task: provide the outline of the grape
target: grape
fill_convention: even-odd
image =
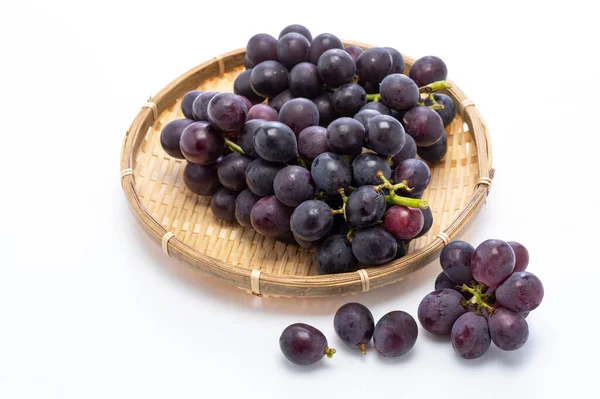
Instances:
[[[338,194],[340,189],[345,189],[350,185],[352,178],[352,174],[350,164],[340,155],[331,152],[327,152],[319,155],[315,158],[311,166],[311,173],[317,188],[330,195],[334,195]]]
[[[374,186],[361,186],[349,196],[346,205],[346,217],[348,222],[359,229],[371,226],[378,222],[384,215],[386,208],[386,201],[382,191],[376,191]]]
[[[515,255],[513,250],[506,242],[499,240],[489,239],[480,244],[475,250],[472,256],[471,263],[471,271],[475,280],[488,286],[489,287],[496,286],[501,283],[509,277],[513,271],[515,263]]]
[[[250,84],[255,93],[263,97],[273,97],[279,94],[288,88],[288,71],[283,65],[276,61],[263,61],[255,66],[252,70],[250,78]]]
[[[406,139],[404,129],[400,123],[394,117],[387,115],[379,115],[373,117],[368,121],[365,136],[365,140],[366,146],[381,155],[388,156],[392,156],[399,152],[404,145]]]
[[[278,113],[279,112],[281,108],[286,102],[290,100],[294,97],[289,89],[285,90],[276,96],[268,100],[268,105],[275,109]]]
[[[236,219],[238,223],[244,227],[252,227],[250,216],[253,206],[262,198],[254,194],[248,188],[239,193],[235,202],[235,210],[234,214]]]
[[[490,346],[491,342],[487,319],[483,316],[478,315],[472,312],[467,312],[458,318],[454,324],[451,331],[451,339],[453,347],[458,354],[463,358],[468,359],[474,359],[479,357],[486,353]]]
[[[366,185],[377,185],[383,183],[382,179],[376,175],[379,171],[383,172],[384,178],[391,179],[391,170],[390,166],[384,158],[376,154],[370,153],[363,153],[356,158],[352,163],[353,179],[352,181],[354,186],[358,187]]]
[[[513,241],[509,241],[508,243],[514,251],[515,255],[515,266],[514,271],[517,272],[525,271],[528,265],[529,261],[529,254],[527,248],[521,244]]]
[[[361,151],[364,139],[365,130],[361,123],[354,119],[345,117],[337,119],[329,124],[327,128],[327,144],[330,149],[336,153],[350,155],[356,153],[357,151]]]
[[[363,354],[366,354],[366,346],[372,338],[375,328],[373,315],[364,305],[352,302],[346,304],[339,308],[334,317],[334,329],[339,338],[348,346],[360,349]]]
[[[435,290],[451,289],[456,290],[456,288],[457,284],[453,282],[453,281],[449,279],[445,272],[442,271],[437,277],[435,281]]]
[[[336,119],[341,115],[335,109],[332,102],[332,97],[330,93],[323,93],[317,97],[313,99],[313,103],[316,105],[319,113],[319,117],[320,125],[324,127],[328,126],[330,122]]]
[[[297,24],[293,24],[286,27],[282,30],[279,36],[280,39],[285,35],[292,32],[301,34],[302,35],[310,42],[312,42],[312,36],[310,32],[307,28],[302,25]]]
[[[380,83],[372,82],[360,81],[359,84],[364,89],[366,93],[371,94],[375,94],[379,93],[380,89]]]
[[[404,311],[392,311],[383,316],[377,323],[374,330],[373,339],[374,346],[379,353],[386,357],[396,357],[404,354],[411,350],[416,342],[418,335],[418,327],[413,317]]]
[[[246,49],[246,56],[252,64],[257,65],[266,60],[277,60],[277,40],[268,34],[260,33],[260,34],[253,35],[247,44]]]
[[[456,115],[456,109],[452,98],[447,95],[440,93],[434,93],[433,96],[436,102],[443,105],[445,107],[436,111],[441,118],[445,127],[449,125],[454,119]],[[428,106],[433,105],[429,97],[425,101],[425,105]]]
[[[273,185],[276,197],[287,206],[295,207],[308,200],[313,198],[315,194],[316,188],[310,173],[306,168],[294,165],[290,165],[280,170],[275,177]]]
[[[246,188],[245,171],[248,165],[252,160],[250,157],[236,152],[233,152],[223,157],[218,166],[218,174],[219,180],[223,186],[231,190],[240,191]]]
[[[308,39],[301,34],[293,32],[289,32],[280,38],[277,45],[277,56],[280,63],[289,69],[302,62],[306,62],[308,59],[308,53],[310,46]]]
[[[244,57],[244,66],[246,70],[251,69],[253,68],[255,64],[251,61],[250,60],[246,54]]]
[[[491,338],[495,345],[499,348],[506,351],[510,351],[518,349],[524,345],[528,338],[529,334],[528,324],[522,316],[510,310],[502,308],[497,308],[489,318],[488,322]]]
[[[355,61],[355,63],[358,58],[364,51],[363,49],[357,46],[348,46],[343,49],[351,56],[351,58]]]
[[[250,83],[250,79],[252,71],[252,67],[240,73],[236,78],[234,82],[234,86],[233,90],[235,94],[242,96],[249,100],[253,104],[260,103],[264,101],[264,97],[258,95],[253,91]]]
[[[418,155],[424,160],[431,163],[435,163],[439,162],[443,159],[447,152],[447,135],[444,131],[440,140],[436,143],[430,146],[426,147],[418,147],[417,150]]]
[[[410,70],[409,77],[415,82],[418,87],[421,87],[437,81],[446,80],[448,71],[444,62],[439,58],[435,56],[425,56],[415,61]]]
[[[270,162],[264,160],[260,158],[251,161],[246,170],[246,182],[250,190],[255,194],[261,196],[266,196],[274,194],[273,183],[276,175],[280,170],[286,166],[285,164]]]
[[[506,308],[518,313],[528,312],[537,308],[543,300],[544,293],[544,289],[542,284],[538,277],[528,272],[515,272],[497,287],[495,291],[496,303]]]
[[[392,66],[389,74],[403,74],[405,67],[405,62],[403,57],[401,53],[395,49],[390,47],[384,47],[385,50],[391,55],[392,59]]]
[[[393,259],[399,259],[406,255],[407,253],[408,241],[404,241],[399,239],[396,239],[397,245],[397,250],[396,255]]]
[[[352,81],[356,72],[356,66],[353,59],[347,52],[342,49],[331,49],[324,52],[319,58],[317,63],[319,75],[324,83],[333,88],[341,86]]]
[[[187,126],[183,131],[181,135],[180,144],[181,152],[189,162],[205,165],[215,162],[224,152],[225,141],[221,133],[217,131],[207,123],[203,122],[195,122]]]
[[[390,115],[390,110],[385,105],[380,102],[369,102],[361,108],[359,112],[369,109],[377,111],[381,114],[388,115]]]
[[[277,162],[286,162],[296,158],[297,154],[297,144],[294,132],[287,126],[280,122],[271,121],[263,124],[257,129],[254,135],[254,149],[260,157],[268,161]]]
[[[279,115],[279,120],[286,125],[289,126],[296,135],[309,126],[319,125],[319,114],[316,105],[311,101],[305,98],[295,98],[286,102],[281,108]]]
[[[353,118],[361,123],[365,129],[367,128],[367,124],[370,119],[375,116],[380,115],[381,115],[381,113],[375,110],[371,109],[362,109],[356,114],[355,114]]]
[[[329,348],[327,340],[321,331],[309,325],[301,323],[295,323],[284,329],[279,340],[281,350],[286,358],[291,362],[300,365],[309,365],[317,362],[326,354],[330,359],[335,352],[335,349]]]
[[[290,219],[293,209],[283,204],[274,196],[268,196],[259,200],[252,209],[250,214],[252,227],[259,233],[265,236],[272,237],[277,237],[290,230]]]
[[[317,249],[315,260],[317,261],[320,274],[331,274],[338,273],[353,272],[357,270],[357,261],[352,252],[352,247],[345,234],[337,234],[329,236]]]
[[[465,299],[460,293],[453,289],[446,288],[442,290],[437,290],[430,293],[422,300],[418,308],[418,319],[425,330],[433,334],[440,335],[449,335],[455,322],[459,317],[467,312]]]
[[[191,192],[199,195],[208,196],[212,195],[217,189],[221,187],[217,172],[217,164],[215,163],[203,165],[188,162],[185,167],[183,176],[185,184]]]
[[[413,193],[420,193],[424,191],[429,184],[431,177],[431,172],[428,166],[423,161],[416,159],[407,159],[398,165],[394,172],[393,182],[400,183],[405,181],[408,187],[411,188]],[[404,191],[402,188],[400,192]]]
[[[469,284],[473,280],[473,276],[471,272],[471,259],[475,249],[469,243],[462,241],[452,241],[442,249],[440,256],[441,267],[449,278],[457,285]]]
[[[374,47],[366,50],[359,56],[356,62],[356,72],[360,80],[363,81],[379,83],[389,74],[392,67],[393,60],[389,52],[382,48]]]
[[[395,238],[387,231],[380,227],[372,227],[358,231],[355,235],[352,242],[352,252],[360,263],[370,266],[380,265],[388,262],[394,259],[397,251],[397,244]]]
[[[191,119],[177,119],[166,124],[161,131],[160,142],[163,149],[169,156],[179,159],[184,159],[184,156],[180,148],[180,140],[184,129],[195,121]]]
[[[268,105],[264,104],[256,104],[248,111],[247,118],[248,121],[258,119],[268,121],[278,121],[279,119],[278,112],[273,108]]]
[[[301,158],[312,162],[317,156],[323,153],[331,151],[327,144],[327,129],[320,126],[310,126],[300,132],[297,138],[298,151]]]
[[[309,52],[309,61],[316,65],[320,56],[326,51],[333,48],[342,49],[344,48],[341,40],[334,35],[328,33],[324,33],[315,37],[311,44]]]
[[[409,135],[405,134],[405,142],[401,150],[396,154],[392,158],[392,162],[391,167],[394,169],[402,162],[407,159],[411,159],[416,158],[417,152],[417,147],[415,142],[413,138]]]
[[[407,134],[412,136],[417,146],[425,147],[430,146],[438,142],[441,138],[444,132],[443,123],[440,116],[436,112],[429,108],[423,106],[419,106],[411,109],[404,115],[403,124]]]
[[[424,224],[423,228],[420,233],[416,236],[414,237],[415,239],[420,237],[426,234],[431,228],[433,224],[433,219],[432,212],[430,208],[426,208],[428,209],[420,209],[423,214],[424,218]]]
[[[403,206],[393,206],[385,213],[384,225],[387,230],[398,239],[406,240],[414,238],[421,230],[424,224],[424,219],[423,214],[420,209]]]
[[[349,83],[335,89],[332,96],[332,103],[335,109],[343,116],[354,116],[366,103],[366,92],[359,84]]]
[[[258,157],[258,155],[254,149],[254,135],[256,131],[260,126],[267,121],[260,119],[253,119],[247,121],[241,131],[239,135],[238,142],[239,145],[246,154],[251,157],[254,158]]]
[[[186,119],[194,119],[192,106],[194,101],[202,92],[198,90],[192,90],[184,95],[181,102],[181,109],[183,114]]]
[[[379,88],[382,102],[389,108],[399,111],[406,111],[416,106],[417,103],[420,99],[419,90],[416,84],[409,78],[401,74],[391,74],[384,78]]]
[[[240,96],[230,93],[219,93],[210,100],[207,108],[209,123],[214,127],[223,132],[228,132],[239,131],[245,123],[248,110],[245,103]]]
[[[208,121],[208,115],[207,108],[210,101],[215,96],[220,93],[216,92],[204,92],[198,96],[194,101],[192,105],[192,113],[195,120],[200,121]]]
[[[303,62],[293,67],[294,68],[290,71],[289,82],[290,89],[295,97],[313,98],[319,95],[323,86],[323,83],[319,75],[317,67],[313,64],[307,62]]]
[[[327,235],[333,223],[333,217],[331,208],[324,202],[316,200],[307,200],[299,205],[293,212],[291,216],[290,223],[291,229],[295,236],[307,241],[315,241]]]
[[[210,208],[214,216],[221,219],[229,221],[235,220],[235,203],[237,196],[237,192],[221,187],[214,192],[210,199]]]

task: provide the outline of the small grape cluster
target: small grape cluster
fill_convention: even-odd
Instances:
[[[486,353],[492,342],[500,349],[510,351],[518,349],[524,345],[528,338],[529,332],[528,324],[525,319],[529,313],[541,304],[544,294],[544,288],[539,278],[525,270],[529,262],[529,254],[526,248],[518,243],[491,239],[485,241],[475,248],[463,241],[452,241],[441,251],[440,260],[443,271],[435,280],[435,290],[424,298],[418,308],[418,319],[425,330],[435,335],[450,335],[453,347],[460,356],[466,359],[478,358]]]
[[[234,81],[234,93],[191,91],[182,98],[181,107],[185,118],[167,123],[161,133],[161,145],[170,156],[188,160],[183,176],[186,185],[194,194],[211,196],[210,207],[216,217],[253,228],[262,235],[317,249],[316,258],[321,274],[356,271],[359,263],[365,266],[380,265],[405,255],[407,241],[426,234],[432,224],[432,214],[422,196],[431,179],[430,163],[440,161],[447,152],[447,137],[444,129],[454,118],[456,112],[451,98],[435,91],[446,88],[447,67],[440,58],[429,56],[417,60],[410,70],[410,76],[403,75],[405,67],[403,56],[396,49],[347,47],[333,34],[320,34],[315,39],[304,26],[292,25],[282,31],[278,40],[268,34],[256,34],[246,46],[245,69]]]

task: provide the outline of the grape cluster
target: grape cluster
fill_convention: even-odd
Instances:
[[[525,319],[529,313],[540,305],[544,295],[544,289],[540,280],[533,274],[526,271],[529,261],[529,255],[527,249],[519,243],[490,239],[482,243],[476,248],[463,241],[452,241],[441,251],[440,260],[443,271],[435,280],[435,291],[430,293],[423,299],[418,308],[418,318],[424,329],[433,334],[450,336],[455,351],[463,358],[470,359],[478,358],[486,353],[492,342],[500,349],[510,351],[518,349],[524,345],[528,338],[529,333],[528,324]]]
[[[431,228],[432,218],[427,202],[421,199],[431,179],[429,164],[440,161],[447,152],[447,138],[444,127],[454,119],[455,109],[451,98],[435,91],[446,88],[447,67],[440,58],[428,56],[417,60],[406,77],[403,55],[390,47],[363,50],[355,46],[345,47],[335,35],[324,33],[315,37],[302,25],[292,25],[285,28],[277,39],[267,34],[255,34],[246,45],[245,69],[234,81],[234,93],[190,91],[182,98],[181,107],[185,118],[167,123],[161,133],[161,145],[170,156],[188,160],[184,173],[185,184],[194,194],[211,196],[210,207],[214,216],[254,228],[259,234],[283,240],[292,236],[303,247],[317,248],[316,257],[321,273],[354,272],[361,263],[364,267],[380,265],[404,255],[408,241],[426,233]]]

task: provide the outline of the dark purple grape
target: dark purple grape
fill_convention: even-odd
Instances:
[[[359,229],[371,226],[378,222],[382,218],[385,213],[386,207],[386,202],[385,197],[381,190],[377,191],[373,186],[361,186],[349,196],[345,207],[347,221]]]
[[[439,162],[443,159],[447,152],[447,135],[444,131],[441,138],[437,143],[427,147],[418,147],[417,150],[418,155],[424,160],[431,163],[435,163]]]
[[[478,315],[472,312],[467,312],[458,318],[454,324],[451,331],[451,339],[453,347],[458,354],[463,358],[468,359],[474,359],[480,357],[486,353],[490,346],[491,342],[487,319],[483,316]]]
[[[330,359],[335,352],[335,349],[329,348],[327,340],[321,331],[309,325],[301,323],[296,323],[289,326],[282,332],[279,342],[281,350],[286,358],[291,362],[300,365],[309,365],[317,362],[326,355]]]
[[[399,152],[404,145],[406,139],[404,129],[400,123],[394,117],[387,115],[378,115],[368,120],[367,127],[365,134],[365,142],[366,146],[381,155],[388,156],[392,156]]]
[[[357,113],[366,103],[366,92],[359,84],[349,83],[335,89],[332,96],[332,103],[337,112],[342,116],[346,116],[351,117]]]
[[[209,123],[217,129],[223,132],[232,132],[241,130],[246,121],[246,118],[248,110],[246,105],[240,96],[232,93],[219,93],[211,99],[207,108]]]
[[[392,66],[389,74],[404,74],[405,64],[404,58],[400,52],[393,48],[389,47],[383,47],[391,55],[392,59]]]
[[[358,263],[352,252],[352,247],[345,234],[336,234],[330,236],[321,244],[317,250],[315,259],[318,264],[319,274],[330,274],[352,272],[357,270]]]
[[[361,151],[364,139],[365,130],[361,123],[354,119],[345,117],[337,119],[329,124],[327,128],[327,146],[333,151],[339,154],[352,155],[359,151]]]
[[[208,114],[207,110],[210,100],[219,93],[217,92],[204,92],[198,96],[193,102],[192,107],[192,113],[195,120],[200,121],[208,121]]]
[[[290,69],[299,63],[308,61],[308,52],[310,47],[310,43],[306,37],[298,33],[290,32],[279,39],[277,46],[277,54],[279,62],[287,68]]]
[[[383,180],[376,174],[381,171],[386,179],[391,179],[391,169],[385,158],[373,153],[365,152],[354,159],[352,163],[353,179],[352,181],[354,186],[359,187],[366,185],[378,185],[383,183]]]
[[[215,163],[204,165],[196,164],[188,162],[185,167],[183,176],[186,187],[192,192],[199,195],[208,196],[212,195],[217,189],[221,187],[217,172],[217,164]]]
[[[501,240],[489,239],[480,244],[473,253],[471,261],[471,271],[475,280],[489,287],[493,287],[497,286],[509,277],[514,270],[515,262],[515,254],[509,244]]]
[[[400,240],[401,239],[396,239],[397,245],[397,250],[396,255],[393,259],[399,259],[403,257],[407,254],[408,246],[408,241]]]
[[[192,108],[194,100],[202,93],[202,91],[196,90],[192,90],[185,94],[182,99],[181,104],[181,109],[183,114],[186,119],[194,119],[193,112],[193,108]]]
[[[529,254],[527,248],[521,244],[517,242],[511,241],[506,242],[511,246],[515,254],[515,263],[514,272],[518,272],[525,271],[529,263]]]
[[[345,189],[350,185],[352,178],[352,173],[350,165],[346,159],[339,155],[331,152],[327,152],[319,155],[315,158],[311,166],[311,173],[317,188],[330,195],[334,195],[338,194],[340,189]]]
[[[364,51],[363,49],[357,46],[348,46],[343,49],[352,57],[352,59],[356,62],[358,58]]]
[[[315,241],[320,239],[327,235],[333,223],[333,217],[331,208],[324,202],[316,200],[308,200],[301,203],[292,213],[290,221],[290,227],[295,236],[303,240],[310,241]]]
[[[395,357],[400,356],[410,351],[415,344],[418,336],[418,328],[415,320],[411,315],[403,311],[392,311],[383,316],[377,323],[374,330],[373,339],[374,346],[379,353],[386,357]]]
[[[263,61],[255,66],[252,70],[250,78],[251,87],[255,93],[263,97],[272,97],[276,96],[288,88],[289,83],[288,78],[289,73],[283,65],[276,61]]]
[[[256,104],[260,103],[264,101],[264,97],[257,95],[252,89],[250,82],[252,67],[240,73],[237,77],[234,82],[234,93],[238,95],[242,96],[249,100],[252,104]]]
[[[273,183],[277,173],[287,165],[280,163],[269,162],[258,157],[249,164],[246,170],[246,182],[250,190],[255,194],[261,196],[268,196],[274,194]]]
[[[251,107],[248,112],[247,117],[247,121],[253,120],[257,119],[267,121],[278,121],[279,119],[278,112],[273,108],[268,105],[264,104],[257,104]]]
[[[221,219],[229,221],[235,220],[235,203],[238,193],[232,190],[222,187],[215,191],[210,200],[210,208],[214,216]]]
[[[319,75],[317,67],[313,64],[306,62],[297,64],[290,72],[289,79],[289,88],[295,97],[313,98],[319,95],[323,86],[323,83]]]
[[[377,111],[381,114],[388,115],[390,115],[390,110],[385,105],[380,102],[369,102],[363,106],[360,110],[359,112],[361,112],[365,110],[373,110]]]
[[[409,135],[405,134],[405,142],[401,150],[396,154],[392,158],[392,162],[391,167],[394,169],[402,162],[407,159],[411,159],[416,158],[417,152],[417,147],[415,142],[413,138]]]
[[[378,83],[382,81],[390,72],[393,62],[392,57],[388,51],[383,48],[376,47],[365,50],[359,57],[356,62],[356,72],[359,78],[359,80],[364,81]]]
[[[459,317],[467,312],[465,299],[460,293],[453,289],[445,288],[447,289],[437,290],[430,293],[422,300],[418,308],[418,319],[425,330],[433,334],[440,335],[449,335],[455,322]]]
[[[373,335],[375,326],[373,316],[367,307],[359,303],[352,302],[346,304],[339,308],[334,317],[334,329],[339,338],[347,345],[354,348],[358,348],[364,354],[366,354],[366,346],[370,341]]]
[[[529,334],[528,324],[522,316],[510,310],[502,308],[497,308],[488,319],[489,329],[492,340],[497,347],[506,351],[511,351],[521,348],[527,341]]]
[[[246,70],[251,69],[253,68],[255,64],[251,61],[250,60],[246,54],[244,57],[244,66]]]
[[[251,37],[246,47],[246,56],[251,63],[255,65],[267,60],[277,60],[277,40],[268,34],[260,33]]]
[[[295,207],[306,201],[315,197],[316,187],[309,171],[301,166],[291,165],[280,170],[275,177],[273,185],[276,197],[287,206]]]
[[[448,277],[457,285],[469,284],[473,280],[473,276],[471,272],[471,259],[475,249],[468,243],[464,241],[452,241],[441,250],[440,257],[440,263],[442,268]]]
[[[174,158],[181,159],[185,158],[181,151],[180,144],[181,135],[186,127],[195,122],[193,119],[177,119],[166,124],[161,131],[160,142],[163,149],[168,155]]]
[[[435,56],[425,56],[415,61],[410,70],[409,76],[416,84],[419,87],[425,86],[431,83],[444,80],[447,78],[448,71],[444,62],[439,58]]]
[[[323,33],[315,37],[311,44],[309,52],[309,61],[314,64],[317,65],[319,57],[327,50],[336,48],[339,49],[344,49],[343,45],[340,39],[335,36],[335,35],[327,33]]]
[[[305,98],[295,98],[286,102],[281,108],[279,115],[279,120],[290,128],[296,135],[309,126],[314,126],[319,124],[319,114],[316,105],[311,101]]]
[[[371,94],[375,94],[379,93],[380,89],[380,83],[372,82],[360,81],[359,84],[364,89],[366,93]]]
[[[249,156],[257,159],[258,155],[254,149],[254,135],[256,131],[260,126],[266,122],[265,120],[258,119],[254,119],[246,122],[239,135],[238,143],[244,152]]]
[[[407,111],[415,106],[420,99],[419,90],[416,84],[411,79],[404,75],[400,74],[391,74],[384,78],[380,86],[379,90],[382,102],[389,108],[399,111]]]
[[[285,90],[276,96],[268,100],[268,105],[275,109],[278,113],[279,112],[281,108],[286,102],[290,100],[294,97],[289,89]]]
[[[361,123],[366,130],[368,122],[372,117],[379,115],[381,115],[381,113],[375,110],[371,109],[361,109],[358,113],[353,116],[353,118]]]
[[[431,179],[431,172],[428,166],[423,161],[416,159],[407,159],[398,165],[394,172],[394,182],[397,183],[406,182],[407,186],[412,189],[412,192],[419,193],[423,192],[427,187]],[[404,190],[399,190],[399,195]]]
[[[287,126],[280,122],[270,121],[261,125],[256,131],[254,135],[254,149],[260,157],[268,161],[275,162],[286,162],[295,159],[297,155],[297,146],[296,137],[293,131]]]
[[[430,208],[426,208],[428,209],[420,209],[423,214],[424,218],[424,225],[421,231],[415,238],[415,239],[427,234],[431,228],[433,224],[433,217],[432,212]]]
[[[327,144],[327,129],[320,126],[310,126],[300,132],[297,137],[298,151],[301,158],[311,162],[320,154],[331,151]]]
[[[414,238],[421,230],[424,224],[424,218],[420,209],[397,205],[392,207],[385,213],[384,225],[387,230],[394,236],[399,239],[406,240]]]
[[[251,223],[253,228],[260,234],[270,237],[277,237],[290,230],[290,219],[293,209],[283,204],[274,196],[268,196],[259,200],[254,206],[251,211]]]
[[[297,245],[297,243],[293,234],[290,230],[274,238],[275,240],[283,243],[287,245]]]
[[[391,234],[381,227],[370,227],[366,229],[360,230],[355,234],[352,243],[352,249],[353,253],[359,262],[368,266],[377,266],[388,262],[394,259],[397,251],[397,243],[395,239]]]
[[[239,193],[235,202],[235,217],[238,223],[244,227],[252,227],[251,221],[250,217],[252,208],[261,198],[261,197],[254,194],[248,188]]]
[[[435,281],[435,290],[450,289],[456,290],[457,284],[450,280],[446,274],[442,271],[437,277]]]
[[[436,111],[441,118],[445,127],[449,125],[454,119],[456,115],[456,109],[452,98],[447,95],[440,93],[434,93],[433,96],[436,102],[443,105],[445,107]],[[433,105],[429,97],[425,101],[425,105],[428,106]]]
[[[332,102],[332,97],[330,93],[323,93],[312,100],[317,107],[319,114],[319,121],[321,126],[326,127],[334,120],[340,117],[339,113],[335,109]]]
[[[189,162],[205,165],[215,162],[224,152],[225,142],[222,134],[216,130],[206,122],[194,122],[186,127],[181,134],[180,144],[181,152]]]
[[[249,157],[237,152],[233,152],[223,157],[223,158],[218,165],[218,174],[219,180],[223,186],[231,190],[238,191],[238,192],[246,188],[245,171],[248,165],[253,160]]]
[[[441,138],[444,132],[443,123],[440,116],[436,112],[429,108],[422,106],[417,106],[406,112],[403,118],[403,124],[407,134],[412,136],[417,146],[425,147],[430,146],[438,142]]]
[[[298,33],[302,35],[310,42],[312,42],[312,36],[310,32],[307,28],[302,25],[297,24],[293,24],[284,28],[281,32],[279,36],[280,39],[285,35],[289,33]]]
[[[356,66],[354,61],[348,53],[342,49],[331,49],[324,52],[319,58],[317,63],[319,75],[324,83],[331,87],[335,88],[343,85],[352,82],[356,72]]]
[[[544,288],[539,278],[528,272],[515,272],[497,287],[495,291],[496,303],[506,308],[518,313],[528,312],[537,308],[543,300],[544,292]]]

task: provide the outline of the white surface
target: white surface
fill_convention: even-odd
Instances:
[[[490,398],[576,397],[596,391],[598,348],[597,285],[600,277],[597,251],[583,250],[586,245],[597,245],[599,223],[596,181],[598,138],[596,81],[599,65],[595,13],[582,2],[506,2],[494,7],[485,2],[392,2],[378,9],[370,8],[378,2],[337,5],[322,2],[191,2],[167,6],[167,2],[6,2],[0,16],[0,100],[2,119],[0,266],[0,398],[68,398],[341,397],[420,397],[481,395]],[[422,331],[413,351],[397,360],[384,360],[372,348],[365,358],[343,346],[332,331],[334,310],[347,301],[359,301],[369,306],[377,318],[397,308],[415,315],[419,300],[431,290],[440,266],[436,261],[399,284],[354,297],[312,300],[259,299],[177,264],[146,238],[131,215],[119,185],[119,152],[126,129],[146,99],[182,73],[208,58],[245,45],[251,34],[263,31],[276,35],[288,23],[304,23],[316,34],[328,31],[343,37],[395,47],[412,56],[435,54],[446,60],[451,76],[477,105],[491,130],[496,178],[485,209],[462,236],[475,245],[487,238],[514,239],[527,245],[532,256],[530,270],[542,279],[547,293],[543,305],[529,316],[530,338],[524,349],[510,353],[493,348],[480,360],[464,361],[455,356],[450,343]],[[320,328],[339,353],[313,367],[299,368],[285,361],[278,348],[280,330],[298,320]]]

